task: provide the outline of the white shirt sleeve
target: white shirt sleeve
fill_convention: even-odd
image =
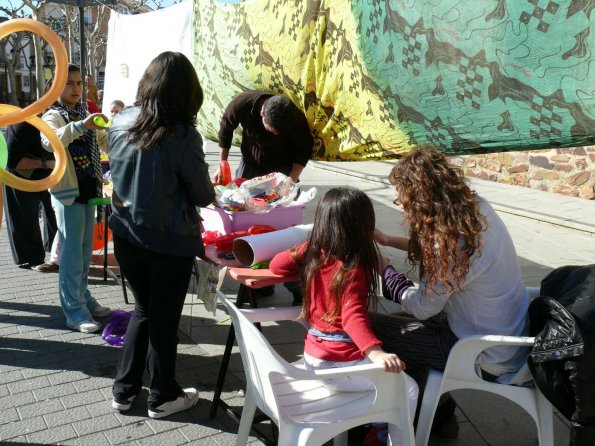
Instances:
[[[66,148],[76,139],[83,135],[84,131],[84,127],[82,125],[82,121],[74,121],[66,124],[61,116],[56,112],[51,110],[42,115],[42,120],[48,124],[56,133]],[[50,152],[54,152],[49,141],[45,135],[41,132],[41,139],[43,148]]]
[[[442,283],[437,283],[431,291],[427,289],[423,280],[422,283],[414,287],[411,287],[404,291],[401,297],[401,305],[403,310],[421,320],[427,319],[441,312],[446,305],[452,293],[447,291]]]

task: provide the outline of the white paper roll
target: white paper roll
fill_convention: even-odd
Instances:
[[[257,263],[271,259],[278,253],[298,245],[305,241],[309,236],[312,229],[312,224],[307,225],[300,225],[273,232],[237,238],[233,243],[233,253],[236,258],[242,265],[251,266]]]

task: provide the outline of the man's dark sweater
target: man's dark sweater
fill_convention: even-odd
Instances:
[[[245,177],[251,177],[265,174],[276,171],[289,175],[294,163],[305,166],[312,155],[313,141],[305,116],[296,108],[296,115],[294,124],[288,133],[275,135],[266,130],[262,122],[261,109],[264,102],[273,95],[254,90],[240,93],[231,101],[225,111],[220,123],[220,128],[218,136],[220,147],[226,149],[231,147],[233,132],[238,126],[242,125],[242,141],[240,147],[243,159],[244,168],[238,174]]]

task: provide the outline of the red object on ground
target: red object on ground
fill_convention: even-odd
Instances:
[[[104,223],[97,223],[94,225],[93,244],[93,251],[99,250],[104,248],[105,244],[104,229]],[[108,227],[107,237],[108,243],[112,238],[112,232]]]
[[[225,186],[232,182],[232,176],[230,167],[228,162],[224,160],[223,160],[219,162],[220,179],[220,183]]]

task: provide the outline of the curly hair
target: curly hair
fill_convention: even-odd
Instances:
[[[480,251],[482,244],[481,233],[485,226],[486,220],[480,213],[478,196],[467,184],[462,170],[450,165],[446,157],[436,149],[429,147],[420,147],[399,161],[393,168],[389,176],[390,183],[396,187],[397,200],[403,207],[409,227],[408,261],[414,266],[420,264],[420,278],[425,279],[427,289],[433,289],[439,283],[443,284],[449,293],[460,287],[469,270],[471,255]]]

